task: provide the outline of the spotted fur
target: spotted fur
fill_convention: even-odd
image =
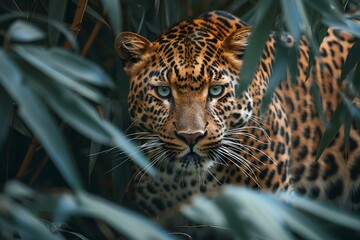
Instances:
[[[209,193],[217,190],[224,184],[240,184],[253,188],[274,192],[295,190],[300,193],[315,198],[333,200],[346,207],[353,209],[360,209],[360,131],[353,125],[350,132],[350,147],[348,155],[348,161],[344,161],[343,130],[341,130],[317,163],[313,161],[324,127],[316,110],[310,88],[313,83],[318,85],[323,101],[323,108],[328,119],[341,100],[341,90],[336,81],[341,76],[341,68],[355,39],[347,34],[329,30],[320,47],[321,58],[317,58],[311,77],[305,82],[309,61],[309,51],[305,39],[301,42],[299,50],[297,82],[292,83],[289,76],[275,91],[266,113],[261,116],[260,109],[275,58],[275,37],[271,36],[267,42],[257,71],[251,84],[241,96],[235,97],[235,86],[242,83],[238,76],[242,65],[242,56],[250,38],[251,28],[234,16],[225,12],[215,11],[204,14],[198,18],[186,20],[165,30],[156,40],[151,42],[145,38],[134,33],[125,32],[116,37],[115,48],[124,63],[124,68],[130,79],[129,112],[137,131],[133,136],[138,141],[140,150],[149,157],[150,165],[159,169],[160,177],[155,179],[147,175],[145,170],[137,169],[134,187],[136,201],[143,211],[153,216],[159,216],[166,210],[188,200],[190,196],[200,192]],[[292,38],[285,35],[286,44],[293,45]]]

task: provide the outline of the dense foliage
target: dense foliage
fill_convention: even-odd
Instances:
[[[176,234],[155,226],[151,221],[129,209],[123,198],[131,173],[128,166],[133,162],[143,167],[147,165],[147,161],[125,135],[130,124],[127,114],[126,100],[128,85],[120,63],[113,50],[113,41],[117,33],[127,30],[140,33],[151,40],[164,29],[182,19],[198,15],[204,12],[217,9],[228,11],[253,25],[252,39],[244,57],[241,92],[251,80],[265,42],[270,31],[289,31],[298,43],[301,34],[305,34],[311,43],[312,57],[319,54],[317,50],[328,26],[349,32],[360,37],[360,26],[349,19],[359,17],[359,6],[356,0],[230,0],[222,1],[184,0],[133,0],[2,0],[0,6],[0,185],[2,189],[0,196],[0,239],[116,239],[119,235],[134,239],[172,239]],[[360,219],[358,215],[295,196],[272,196],[236,187],[227,187],[222,195],[214,199],[202,197],[195,198],[192,204],[181,209],[184,214],[195,221],[215,228],[220,227],[239,239],[260,238],[285,239],[293,238],[316,239],[328,239],[353,235],[360,231]],[[328,123],[318,151],[318,157],[343,124],[348,130],[352,119],[360,123],[360,112],[357,105],[360,95],[360,41],[357,41],[343,67],[344,75],[339,84],[347,77],[347,86],[343,92],[344,101],[337,109]],[[273,77],[266,97],[270,98],[273,91],[285,74],[284,66],[289,65],[290,73],[296,76],[296,59],[293,50],[286,51],[279,49]],[[321,100],[314,87],[315,104],[320,108]],[[156,171],[150,168],[149,173],[156,176]]]

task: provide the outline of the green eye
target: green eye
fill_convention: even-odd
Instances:
[[[167,98],[171,95],[171,91],[169,87],[163,86],[158,86],[157,88],[156,86],[156,91],[159,97],[166,98]]]
[[[221,85],[214,85],[210,87],[209,90],[209,96],[214,98],[218,97],[223,93],[224,87]]]

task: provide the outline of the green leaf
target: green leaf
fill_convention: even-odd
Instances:
[[[44,32],[39,29],[39,28],[32,24],[22,20],[18,20],[11,24],[11,25],[8,30],[6,37],[8,39],[13,41],[24,42],[28,42],[37,41],[45,38],[45,36]]]
[[[344,80],[349,73],[352,68],[359,62],[360,62],[360,39],[357,39],[355,43],[351,48],[349,51],[349,53],[341,70],[341,80]],[[357,81],[359,81],[358,79]]]
[[[330,27],[331,27],[338,30],[344,31],[350,33],[355,36],[360,37],[360,24],[357,23],[351,20],[345,18],[345,15],[344,15],[339,7],[338,2],[337,2],[333,0],[320,0],[316,1],[310,0],[304,0],[305,3],[311,7],[319,12],[323,17],[322,21]]]
[[[329,222],[335,223],[335,224],[358,231],[360,231],[360,216],[354,213],[343,210],[338,209],[331,205],[329,205],[303,197],[296,195],[292,195],[281,193],[283,194],[279,194],[280,198],[285,200],[285,202],[294,207],[300,210],[305,211],[309,213],[314,216],[320,217]]]
[[[269,38],[269,34],[272,27],[275,19],[277,6],[278,2],[273,0],[262,1],[262,4],[257,5],[259,6],[257,12],[255,22],[250,39],[249,45],[245,51],[245,53],[241,72],[240,73],[240,82],[237,86],[235,90],[236,92],[236,96],[241,96],[242,92],[249,86],[253,79],[253,77],[258,66],[260,57],[261,57],[265,44],[266,40]]]
[[[79,48],[75,38],[72,32],[66,27],[63,24],[56,21],[47,17],[42,16],[38,15],[33,15],[32,18],[33,21],[40,22],[48,24],[50,24],[55,28],[59,30],[71,44],[72,45],[75,52],[78,52]],[[7,13],[0,16],[0,22],[7,21],[14,18],[26,18],[28,15],[16,12],[11,12],[13,13]]]
[[[121,32],[121,22],[122,18],[120,1],[116,0],[102,0],[102,3],[104,7],[108,14],[109,19],[112,27],[115,34],[116,35]]]
[[[282,0],[280,1],[284,15],[285,23],[290,31],[296,42],[298,42],[303,31],[303,28],[301,16],[300,17],[298,5],[302,3],[300,1],[292,0]]]
[[[105,71],[98,65],[84,58],[80,57],[65,50],[60,48],[52,48],[47,52],[49,63],[52,67],[64,73],[74,79],[102,87],[114,87],[114,83]]]
[[[221,227],[226,227],[227,225],[227,220],[221,209],[217,205],[214,201],[202,195],[200,195],[193,198],[192,197],[191,203],[188,205],[183,205],[180,210],[186,216],[191,219],[197,222],[199,222],[205,224],[210,224],[215,225]]]
[[[34,199],[32,198],[36,195],[36,191],[33,190],[26,186],[22,183],[14,180],[11,180],[7,182],[4,188],[4,193],[8,196],[14,199],[20,200],[23,199]]]
[[[75,167],[70,153],[63,136],[55,123],[55,119],[52,117],[43,103],[26,85],[23,80],[23,77],[19,68],[6,52],[0,50],[0,82],[3,86],[19,105],[19,113],[22,118],[31,129],[39,140],[63,176],[72,187],[76,190],[82,187],[81,181]]]
[[[320,93],[319,88],[316,82],[317,82],[316,79],[317,78],[316,74],[313,74],[313,80],[312,85],[310,90],[312,94],[315,107],[319,115],[322,122],[327,124],[327,120],[324,113],[322,105],[322,99]]]
[[[17,54],[31,65],[32,65],[37,69],[45,74],[50,78],[67,87],[73,90],[95,102],[100,103],[105,102],[105,100],[101,93],[94,89],[88,86],[85,86],[83,82],[77,81],[71,76],[57,67],[61,64],[56,65],[55,61],[52,56],[48,51],[43,48],[39,47],[23,46],[17,46],[13,48]]]
[[[82,216],[88,216],[105,221],[116,230],[126,235],[128,238],[133,239],[145,240],[146,239],[168,239],[174,239],[169,235],[165,234],[162,230],[159,229],[149,221],[137,214],[128,210],[103,199],[97,197],[87,193],[83,192],[77,195],[80,202]]]
[[[102,127],[102,122],[106,120],[101,118],[93,106],[77,94],[62,86],[49,81],[43,75],[33,76],[28,74],[24,76],[29,82],[29,85],[32,86],[35,91],[44,98],[54,111],[67,123],[84,135],[98,142],[109,145],[112,141],[111,135]]]
[[[49,3],[49,10],[48,17],[53,20],[59,22],[63,22],[64,17],[67,4],[67,0],[57,1],[59,0],[50,0]],[[59,29],[54,27],[53,25],[49,23],[48,26],[48,33],[50,45],[56,45],[57,42],[59,37],[60,33]]]
[[[255,229],[252,231],[261,233],[263,236],[269,239],[291,239],[290,232],[287,231],[284,220],[280,217],[280,218],[277,217],[281,211],[285,211],[287,210],[286,206],[277,207],[277,203],[274,199],[263,194],[258,194],[254,191],[249,189],[241,188],[233,186],[226,186],[224,189],[224,195],[228,200],[231,206],[233,206],[233,212],[237,212],[237,214],[244,223],[248,222],[252,225],[247,227],[247,229]],[[256,218],[252,218],[248,216],[257,216]],[[226,202],[223,205],[225,206]]]
[[[338,3],[333,0],[319,0],[315,1],[309,0],[303,0],[304,2],[305,3],[310,6],[316,10],[325,18],[332,19],[336,21],[341,22],[345,19],[339,7]]]
[[[315,160],[317,161],[323,152],[326,148],[333,140],[338,132],[341,126],[345,120],[348,115],[348,110],[347,106],[343,103],[337,107],[337,108],[331,117],[321,138],[320,141],[317,151]]]
[[[14,230],[18,232],[22,239],[35,240],[42,239],[57,240],[61,239],[55,235],[35,216],[28,211],[28,210],[4,196],[0,194],[0,226],[4,227],[5,229]]]
[[[288,49],[283,46],[279,44],[277,44],[277,46],[275,56],[275,61],[273,65],[272,75],[271,76],[270,75],[268,88],[263,98],[263,100],[260,111],[263,114],[266,110],[272,98],[273,94],[273,93],[278,86],[279,86],[280,82],[286,78],[287,69],[289,58],[288,53]]]

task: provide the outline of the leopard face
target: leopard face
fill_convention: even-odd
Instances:
[[[235,98],[235,87],[239,82],[239,73],[241,66],[241,56],[247,43],[250,33],[250,28],[244,26],[220,37],[213,34],[208,28],[204,19],[198,19],[189,21],[169,29],[153,42],[133,33],[123,33],[117,38],[116,46],[120,55],[126,62],[125,70],[130,78],[129,110],[132,120],[141,133],[137,138],[147,140],[141,145],[147,155],[158,165],[184,172],[205,171],[218,163],[222,163],[224,156],[240,146],[239,140],[242,136],[241,127],[245,126],[252,117],[253,107],[253,99],[250,91],[245,91],[241,98]]]

